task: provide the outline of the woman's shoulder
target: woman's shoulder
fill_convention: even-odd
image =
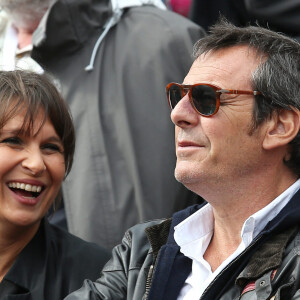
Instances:
[[[46,236],[46,240],[49,245],[53,255],[63,257],[64,260],[67,261],[73,260],[77,262],[79,261],[87,263],[89,262],[93,265],[99,263],[101,267],[105,264],[110,257],[109,251],[99,245],[98,244],[86,241],[70,233],[65,230],[48,223],[47,221],[44,221],[44,232]]]

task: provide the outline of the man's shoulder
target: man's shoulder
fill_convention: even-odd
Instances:
[[[144,16],[142,17],[151,18],[161,18],[159,19],[164,20],[167,22],[172,22],[176,21],[181,23],[182,24],[186,24],[192,26],[201,27],[195,23],[187,18],[184,17],[172,11],[165,9],[167,10],[160,9],[156,7],[144,5],[145,6],[135,6],[131,7],[126,10],[125,14],[134,14],[138,15],[139,14]]]
[[[127,241],[131,243],[133,239],[142,240],[146,241],[152,238],[156,238],[160,239],[161,238],[166,239],[171,228],[172,228],[198,210],[205,204],[200,204],[202,205],[195,204],[173,214],[174,215],[170,218],[155,219],[136,224],[127,230],[124,237]]]
[[[148,229],[154,227],[158,227],[163,226],[167,223],[171,221],[175,218],[178,219],[182,219],[182,220],[186,218],[198,210],[202,207],[208,203],[204,202],[201,204],[195,204],[187,207],[177,212],[175,212],[171,218],[164,218],[149,220],[139,223],[135,225],[128,229],[129,232],[134,232],[138,233],[139,232],[143,232]]]
[[[160,218],[162,219],[157,219],[145,221],[140,223],[136,224],[128,229],[125,233],[125,238],[130,241],[134,238],[139,239],[144,237],[146,239],[146,231],[154,227],[158,227],[169,220],[170,219]]]
[[[123,19],[125,22],[129,19],[133,21],[137,25],[134,27],[130,27],[131,32],[135,32],[138,30],[139,26],[146,27],[151,31],[156,32],[163,35],[169,32],[176,36],[184,34],[187,35],[196,35],[196,40],[205,35],[205,31],[197,24],[186,18],[178,14],[168,10],[159,9],[155,7],[149,6],[141,6],[139,7],[130,7],[124,12]],[[165,38],[169,38],[166,35]],[[156,30],[159,28],[159,31]]]

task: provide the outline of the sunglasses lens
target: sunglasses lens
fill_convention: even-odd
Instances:
[[[206,85],[197,85],[192,88],[192,100],[195,107],[201,114],[207,116],[211,115],[215,112],[216,108],[216,94],[215,90],[211,87]]]
[[[176,108],[175,107],[182,98],[182,94],[181,89],[180,87],[174,84],[170,86],[169,93],[169,101],[172,109]]]

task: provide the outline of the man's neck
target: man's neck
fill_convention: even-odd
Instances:
[[[252,215],[264,208],[288,188],[297,180],[296,176],[288,172],[284,174],[277,173],[281,175],[269,174],[271,180],[262,180],[261,182],[257,182],[249,180],[247,184],[243,185],[240,181],[237,187],[234,182],[229,192],[224,190],[217,202],[215,197],[214,199],[206,199],[213,206],[214,220],[214,233],[210,243],[204,255],[205,260],[209,263],[213,271],[238,248],[241,242],[241,230],[246,220]]]
[[[217,231],[215,231],[213,236],[203,256],[203,257],[209,264],[211,268],[211,271],[214,272],[229,256],[235,252],[241,242],[241,238],[235,235],[232,238],[225,235],[220,235],[215,232]]]

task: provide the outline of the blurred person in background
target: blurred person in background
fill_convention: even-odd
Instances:
[[[273,0],[275,1],[264,0],[192,0],[189,17],[193,21],[203,27],[207,31],[209,27],[215,24],[221,15],[224,16],[234,24],[238,26],[257,25],[263,26],[272,30],[282,32],[299,41],[300,41],[300,2],[292,0]]]
[[[294,38],[300,42],[300,1],[288,0],[283,1],[279,0],[268,1],[266,0],[244,0],[245,5],[247,11],[251,17],[258,21],[259,24],[269,28],[276,31],[282,32]]]

